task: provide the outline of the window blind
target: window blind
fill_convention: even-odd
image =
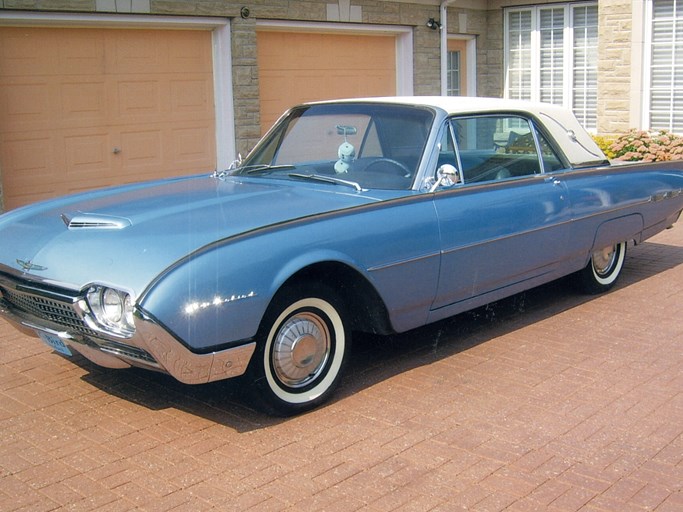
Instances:
[[[552,103],[571,108],[586,128],[594,130],[597,126],[597,78],[598,8],[596,3],[571,3],[506,9],[505,59],[506,67],[505,97],[512,99],[531,100]]]
[[[667,130],[677,133],[683,133],[683,0],[653,0],[652,7],[651,65],[650,70],[650,128],[657,130]]]

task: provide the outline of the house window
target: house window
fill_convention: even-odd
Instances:
[[[506,98],[547,102],[571,108],[586,128],[595,129],[597,125],[597,55],[598,33],[598,8],[596,3],[574,3],[505,9],[505,66],[506,70],[505,93]]]
[[[448,51],[447,56],[447,75],[448,79],[447,86],[447,96],[462,96],[461,87],[461,52],[459,51]]]
[[[468,76],[471,78],[474,74],[472,69],[468,70],[468,63],[473,64],[474,60],[468,59],[468,54],[473,50],[474,40],[470,38],[455,36],[448,38],[447,44],[446,67],[446,93],[450,96],[465,96],[474,93],[474,89],[473,84],[469,83]]]
[[[683,0],[652,0],[651,6],[652,20],[650,26],[651,34],[650,39],[649,94],[647,98],[649,102],[649,128],[655,130],[667,130],[683,134]]]

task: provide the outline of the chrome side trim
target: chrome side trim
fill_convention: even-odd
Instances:
[[[682,192],[681,188],[677,190],[673,190],[659,193],[655,194],[650,197],[650,202],[657,202],[678,197]]]
[[[374,272],[412,263],[438,257],[442,254],[439,252],[434,252],[432,253],[424,254],[407,259],[396,261],[391,262],[380,265],[374,266],[367,269],[368,272]]]

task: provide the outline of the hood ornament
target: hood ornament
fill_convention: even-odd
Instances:
[[[24,272],[33,271],[42,271],[47,270],[47,267],[35,264],[30,261],[25,261],[20,259],[16,259],[17,264],[22,268]]]

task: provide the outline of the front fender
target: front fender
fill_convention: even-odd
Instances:
[[[237,243],[229,242],[192,255],[165,272],[141,297],[139,305],[145,312],[154,318],[191,350],[198,352],[210,350],[253,338],[263,315],[272,297],[275,277],[282,270],[273,260],[271,248],[263,237]]]
[[[393,325],[402,331],[423,324],[438,281],[439,235],[433,207],[429,201],[417,200],[316,217],[265,228],[216,243],[190,255],[165,271],[140,297],[139,306],[189,348],[196,352],[209,351],[241,343],[255,336],[262,318],[273,296],[288,279],[306,267],[320,263],[340,263],[355,270],[373,286],[386,305]]]

